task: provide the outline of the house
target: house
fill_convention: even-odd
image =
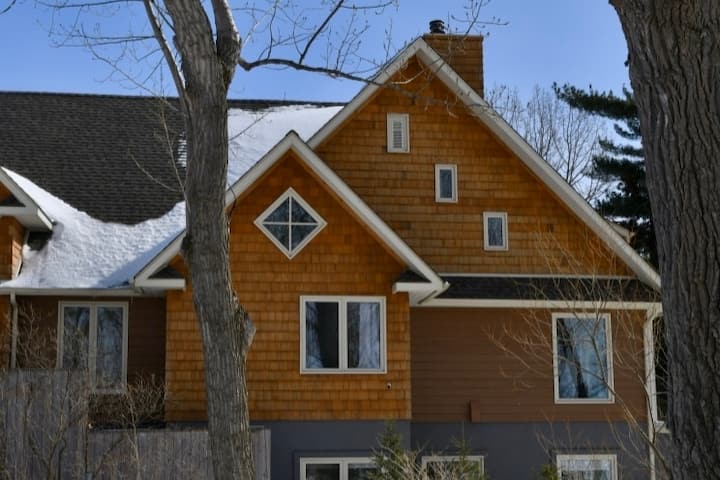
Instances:
[[[230,161],[227,196],[233,287],[258,328],[247,365],[251,422],[271,429],[273,479],[362,478],[385,421],[393,421],[407,448],[423,448],[422,462],[431,465],[456,458],[459,439],[490,478],[534,478],[548,464],[568,473],[590,472],[603,478],[649,478],[655,460],[642,435],[654,436],[658,414],[654,385],[652,324],[660,315],[658,274],[632,250],[624,238],[560,178],[483,100],[482,37],[428,34],[407,45],[346,105],[261,101],[230,101]],[[0,93],[1,281],[0,294],[9,332],[19,332],[31,318],[58,340],[53,352],[60,367],[74,366],[87,354],[96,391],[110,395],[140,376],[153,374],[166,382],[165,422],[176,427],[206,422],[202,348],[180,246],[185,232],[181,180],[185,173],[184,138],[171,102],[145,98],[52,94]],[[10,335],[8,361],[17,366],[17,335]]]

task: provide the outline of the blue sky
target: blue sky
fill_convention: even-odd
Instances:
[[[624,64],[626,57],[626,46],[616,14],[605,0],[494,0],[483,9],[482,18],[498,17],[508,24],[503,26],[488,26],[484,49],[484,66],[486,87],[503,84],[518,88],[522,95],[527,95],[535,84],[546,88],[554,82],[618,91],[629,82]],[[0,90],[17,90],[89,93],[139,94],[143,92],[114,74],[111,67],[96,58],[84,47],[53,47],[53,38],[47,34],[52,21],[48,11],[29,0],[21,0],[11,11],[0,18]],[[361,86],[356,83],[289,71],[261,69],[250,72],[239,71],[231,88],[230,96],[234,98],[273,98],[344,101],[350,99]],[[395,48],[427,31],[428,21],[433,18],[448,19],[450,15],[463,15],[464,0],[400,0],[399,8],[373,20],[377,24],[363,43],[369,55],[382,56],[381,48],[388,22],[392,21],[392,43]],[[122,31],[132,24],[145,21],[142,17],[120,14],[92,20]],[[163,80],[155,80],[149,84],[151,89],[161,81],[168,83],[167,75]]]

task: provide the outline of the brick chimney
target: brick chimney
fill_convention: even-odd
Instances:
[[[430,47],[434,49],[447,64],[456,72],[482,97],[484,93],[482,35],[469,35],[447,34],[443,20],[431,20],[430,25],[430,32],[422,37]]]

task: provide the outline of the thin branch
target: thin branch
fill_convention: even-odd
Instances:
[[[315,31],[310,38],[306,44],[298,59],[298,63],[302,64],[307,54],[315,41],[321,33],[327,26],[344,4],[344,0],[340,0],[336,5],[332,11],[326,16],[324,20],[321,24]]]
[[[158,17],[155,13],[156,9],[153,8],[153,0],[143,0],[144,6],[155,37],[158,42],[169,69],[178,94],[182,111],[186,113],[186,107],[184,95],[185,89],[185,84],[183,79],[168,43],[163,33]]]

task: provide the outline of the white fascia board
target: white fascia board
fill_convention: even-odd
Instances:
[[[0,168],[0,182],[25,206],[21,207],[14,207],[12,206],[0,207],[0,216],[12,216],[18,218],[22,224],[29,228],[38,228],[43,230],[52,231],[53,225],[49,217],[42,209],[7,173],[4,168]]]
[[[142,280],[139,279],[135,281],[134,285],[136,288],[145,289],[174,290],[183,290],[186,284],[184,278],[165,278],[155,279],[151,278]]]
[[[545,300],[487,299],[463,299],[433,298],[420,303],[418,306],[425,307],[458,308],[509,308],[532,309],[560,309],[583,310],[631,310],[654,311],[661,305],[657,302],[591,301]]]
[[[147,281],[153,281],[150,277],[166,265],[179,253],[185,234],[185,230],[183,230],[167,245],[163,248],[159,254],[157,255],[130,280],[130,283],[135,286],[142,287]]]
[[[357,110],[391,77],[414,55],[431,68],[440,80],[463,101],[468,108],[506,145],[524,162],[529,169],[549,187],[551,191],[568,206],[570,210],[592,229],[638,276],[644,282],[656,290],[660,290],[660,278],[657,272],[635,252],[619,233],[588,204],[546,161],[542,159],[512,127],[472,88],[420,37],[409,45],[378,75],[308,141],[309,147],[314,149],[326,139]]]

